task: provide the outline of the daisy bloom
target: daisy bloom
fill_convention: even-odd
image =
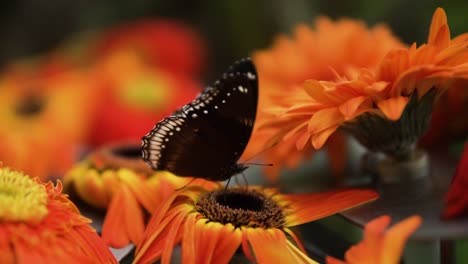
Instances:
[[[275,118],[277,110],[288,106],[289,101],[285,100],[285,96],[293,96],[295,101],[308,96],[303,92],[302,85],[307,79],[316,79],[333,81],[336,77],[333,73],[332,68],[339,72],[353,72],[361,68],[376,68],[378,63],[390,49],[405,47],[385,25],[376,25],[371,28],[367,27],[364,22],[358,20],[344,19],[333,21],[326,17],[319,17],[314,24],[314,28],[303,24],[297,25],[291,37],[283,35],[277,37],[270,48],[254,52],[252,56],[258,71],[259,81],[259,103],[256,126],[253,135],[243,157],[249,158],[259,154],[269,163],[274,163],[273,167],[265,167],[269,180],[275,180],[283,167],[294,168],[305,158],[310,157],[315,151],[310,144],[306,146],[299,152],[296,147],[296,143],[301,135],[294,135],[278,143],[277,140],[271,140],[272,136],[286,127],[276,127],[260,128],[258,125]],[[337,175],[343,170],[346,157],[344,156],[346,143],[342,135],[338,134],[330,141],[326,149],[330,157],[331,167]],[[293,128],[290,124],[285,126]]]
[[[381,151],[398,160],[405,160],[411,156],[416,142],[428,127],[433,101],[457,80],[468,79],[468,33],[451,39],[446,16],[443,8],[438,8],[434,14],[427,43],[418,47],[414,44],[408,48],[398,48],[390,50],[375,68],[364,68],[354,72],[342,73],[335,71],[336,80],[309,80],[304,83],[303,98],[296,100],[284,99],[291,104],[266,125],[276,127],[281,131],[275,135],[284,140],[297,136],[295,143],[298,149],[303,149],[309,141],[316,148],[322,147],[331,134],[341,127],[349,132],[371,151]]]
[[[468,143],[466,143],[464,150],[455,173],[452,179],[452,182],[448,192],[445,198],[445,207],[443,211],[442,217],[445,219],[451,219],[468,213],[468,196],[466,192],[468,185]]]
[[[294,194],[288,195],[279,193],[277,189],[267,189],[260,187],[236,187],[227,189],[223,186],[202,187],[191,185],[173,194],[162,204],[152,217],[145,232],[143,242],[138,247],[136,252],[135,263],[148,263],[161,259],[161,263],[169,263],[172,255],[174,246],[181,243],[182,251],[182,263],[228,263],[238,249],[241,247],[246,257],[257,263],[317,263],[307,257],[304,248],[290,227],[323,218],[347,209],[376,199],[379,195],[373,190],[345,190],[311,194]]]
[[[87,126],[92,108],[92,93],[88,93],[89,82],[86,76],[80,71],[73,69],[65,70],[39,63],[40,64],[27,67],[23,65],[11,66],[0,78],[0,134],[0,159],[7,165],[43,179],[60,176],[72,166],[77,154],[78,147],[85,139],[88,130]]]
[[[95,231],[89,224],[90,220],[80,215],[78,210],[62,191],[60,180],[55,186],[50,182],[43,184],[37,178],[33,179],[21,172],[13,171],[8,168],[0,167],[0,263],[8,264],[39,263],[118,263]]]
[[[102,238],[109,245],[116,248],[124,247],[131,242],[137,244],[141,242],[145,224],[145,217],[156,209],[160,203],[177,189],[186,185],[190,179],[177,177],[167,172],[153,172],[144,162],[141,158],[140,145],[136,143],[126,142],[101,147],[89,155],[68,172],[64,177],[65,188],[76,193],[80,199],[97,208],[107,209],[102,229]]]
[[[166,19],[143,19],[137,21],[121,24],[105,30],[96,41],[92,50],[93,55],[98,58],[105,57],[111,54],[117,53],[122,50],[129,50],[148,62],[151,66],[157,69],[164,69],[178,76],[184,76],[194,78],[200,77],[205,65],[206,57],[205,44],[201,35],[189,26],[178,21]]]
[[[419,216],[412,216],[405,219],[386,230],[392,219],[388,216],[381,216],[367,223],[364,229],[364,237],[362,241],[356,245],[351,247],[345,254],[345,261],[341,261],[331,257],[327,257],[326,262],[329,264],[399,264],[402,256],[405,244],[408,239],[422,223],[422,218]]]
[[[91,144],[97,146],[108,143],[112,143],[124,140],[137,140],[154,126],[154,120],[159,120],[169,115],[175,110],[193,99],[200,90],[201,85],[186,76],[174,74],[163,68],[155,68],[148,64],[145,58],[140,56],[134,50],[124,49],[113,52],[99,59],[93,66],[90,74],[93,80],[101,102],[106,102],[97,105],[92,123]]]

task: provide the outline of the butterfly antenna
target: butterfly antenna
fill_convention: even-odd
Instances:
[[[248,183],[247,179],[244,173],[242,171],[241,175],[242,173],[242,177],[245,183],[246,188],[247,190],[249,186]]]
[[[266,164],[264,163],[242,163],[242,165],[250,165],[265,166],[273,166],[273,164],[271,163]]]
[[[232,178],[231,176],[227,181],[226,186],[225,184],[224,192],[226,192],[230,183],[230,182]]]
[[[179,188],[175,189],[175,191],[179,191],[184,189],[186,188],[196,180],[198,178],[192,178],[192,180],[191,180],[185,185]]]

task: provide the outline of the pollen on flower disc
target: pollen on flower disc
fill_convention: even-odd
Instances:
[[[17,221],[35,223],[43,219],[48,214],[47,203],[47,193],[43,186],[27,176],[20,172],[12,171],[7,168],[0,168],[0,221]]]
[[[226,224],[230,223],[236,227],[241,227],[281,228],[285,226],[285,219],[282,207],[277,204],[272,198],[266,196],[258,191],[240,188],[234,188],[225,190],[217,190],[206,194],[197,201],[195,206],[196,210],[211,221]]]

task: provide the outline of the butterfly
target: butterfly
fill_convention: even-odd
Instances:
[[[214,84],[205,88],[194,100],[176,111],[170,116],[157,123],[153,129],[142,138],[142,158],[153,170],[167,170],[179,176],[201,178],[213,181],[223,181],[229,179],[234,175],[242,172],[249,167],[238,163],[238,161],[245,149],[250,138],[256,117],[258,97],[258,80],[255,66],[250,58],[244,58],[231,65]]]

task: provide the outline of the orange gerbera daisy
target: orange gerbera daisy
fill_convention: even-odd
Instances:
[[[362,241],[348,250],[345,255],[345,262],[344,262],[328,256],[326,260],[328,264],[398,264],[403,253],[404,245],[413,232],[421,225],[422,219],[420,216],[412,216],[394,225],[390,229],[386,230],[390,223],[391,219],[389,216],[381,216],[367,223],[364,230],[364,237]]]
[[[87,91],[87,79],[81,72],[74,70],[53,70],[45,65],[39,65],[30,70],[23,66],[8,70],[0,78],[0,146],[0,158],[6,165],[19,169],[42,179],[54,176],[60,176],[71,167],[76,158],[78,145],[83,142],[87,132],[87,123],[91,108],[91,96]]]
[[[299,100],[306,94],[301,94],[303,82],[308,79],[335,80],[335,76],[330,68],[334,69],[338,72],[351,72],[361,68],[374,68],[390,49],[405,46],[383,25],[377,25],[370,29],[362,21],[343,19],[334,22],[325,17],[320,17],[315,22],[315,30],[303,24],[296,26],[293,37],[278,36],[271,48],[255,52],[253,56],[259,75],[259,104],[256,124],[262,123],[273,118],[275,113],[264,111],[288,106],[288,101],[284,100],[285,95],[300,93],[294,98]],[[244,155],[245,159],[260,153],[268,163],[274,163],[273,167],[265,167],[269,179],[276,180],[279,170],[285,166],[291,168],[297,166],[300,161],[311,156],[314,150],[309,144],[300,152],[296,151],[296,143],[299,135],[294,135],[275,146],[271,147],[275,140],[268,142],[268,139],[280,129],[276,127],[258,129],[257,125]],[[332,167],[337,174],[343,169],[345,160],[344,153],[345,142],[340,134],[327,147]],[[265,148],[269,149],[262,152]]]
[[[152,217],[145,232],[143,243],[139,245],[136,252],[135,263],[148,263],[160,259],[164,263],[169,263],[172,255],[173,247],[180,243],[182,247],[182,263],[228,263],[240,246],[247,257],[257,263],[316,263],[307,257],[300,242],[290,228],[294,226],[319,219],[375,199],[379,196],[374,190],[345,190],[311,194],[293,194],[289,195],[281,194],[275,189],[267,189],[260,187],[250,187],[246,188],[238,187],[227,189],[221,185],[208,187],[201,187],[192,185],[177,192],[170,196]]]
[[[267,126],[280,127],[276,136],[285,140],[295,136],[298,149],[304,148],[309,140],[316,149],[322,147],[328,137],[341,127],[352,133],[358,140],[371,150],[384,152],[399,159],[406,159],[409,150],[424,132],[428,125],[433,102],[436,97],[450,87],[455,80],[468,78],[468,33],[451,40],[445,12],[439,7],[434,14],[427,43],[418,47],[414,44],[409,48],[394,49],[387,53],[376,69],[366,68],[353,72],[340,75],[336,73],[337,81],[327,81],[307,80],[304,85],[303,98],[295,101],[290,100],[287,109],[279,115],[279,119],[271,121]],[[299,98],[297,94],[293,99]]]
[[[102,238],[109,245],[116,248],[120,248],[132,243],[137,244],[141,241],[145,226],[145,213],[150,214],[157,208],[160,203],[177,189],[186,185],[190,179],[177,177],[167,172],[154,172],[141,160],[140,145],[131,143],[121,143],[102,147],[91,154],[66,174],[64,179],[67,190],[72,187],[80,198],[95,207],[107,210],[102,229]]]
[[[452,180],[451,186],[446,196],[445,201],[445,208],[442,215],[443,218],[448,219],[454,218],[468,213],[468,196],[466,193],[468,186],[468,143],[465,143],[465,147],[460,160],[457,168]]]
[[[8,264],[35,263],[118,263],[95,231],[89,224],[90,220],[80,215],[78,210],[62,191],[62,186],[59,181],[55,187],[51,182],[44,184],[20,172],[13,171],[8,168],[0,167],[0,263]]]

